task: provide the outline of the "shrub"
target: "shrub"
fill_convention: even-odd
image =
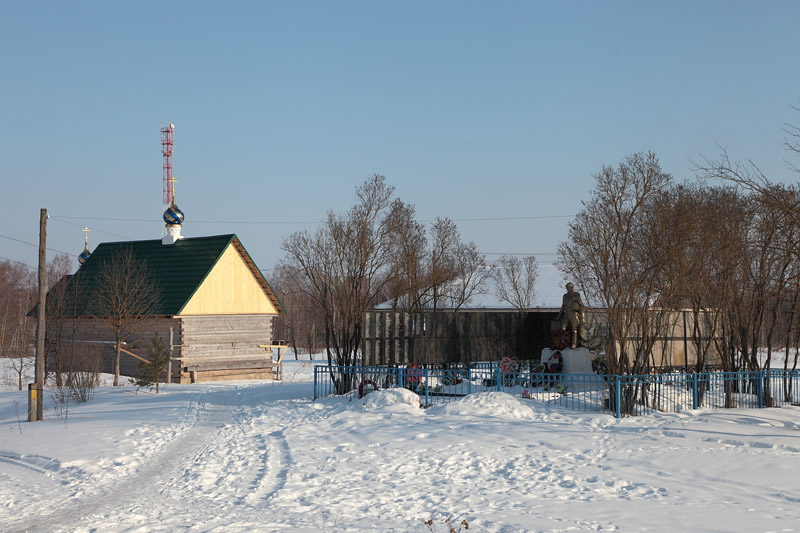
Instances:
[[[151,345],[147,351],[147,361],[137,362],[142,375],[133,382],[139,387],[152,387],[154,384],[158,394],[159,390],[159,383],[162,377],[166,380],[168,378],[167,373],[168,364],[171,358],[171,352],[160,337],[156,336],[151,339]]]
[[[75,350],[72,362],[72,366],[67,385],[71,392],[73,397],[77,403],[82,403],[86,402],[92,398],[94,393],[94,388],[98,381],[100,362],[102,355],[102,349],[95,345],[83,345]]]
[[[450,518],[447,518],[444,523],[446,528],[445,532],[450,533],[458,533],[464,530],[469,530],[469,525],[466,520],[462,520],[458,526],[458,529],[455,528],[452,523]],[[432,533],[436,533],[438,530],[434,524],[433,519],[428,519],[424,523]]]

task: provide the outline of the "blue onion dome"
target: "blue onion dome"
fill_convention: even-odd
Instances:
[[[84,264],[87,261],[91,254],[87,246],[84,250],[79,256],[78,259],[80,264]]]
[[[164,222],[168,225],[181,225],[184,219],[184,213],[178,207],[174,201],[173,201],[167,209],[163,212],[163,218]]]

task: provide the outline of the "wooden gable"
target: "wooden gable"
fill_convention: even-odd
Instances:
[[[225,249],[213,267],[183,308],[178,314],[182,316],[189,315],[252,314],[278,315],[279,311],[271,297],[271,293],[260,280],[261,276],[257,277],[249,263],[249,258],[240,246],[236,245],[238,240],[234,239]]]

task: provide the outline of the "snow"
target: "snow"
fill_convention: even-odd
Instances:
[[[470,395],[459,401],[432,408],[432,413],[439,411],[446,415],[489,416],[493,419],[500,418],[512,420],[517,419],[535,419],[535,414],[531,406],[516,398],[506,393],[500,392],[483,392]]]
[[[101,386],[89,403],[56,408],[49,393],[43,423],[26,423],[26,392],[0,390],[0,531],[148,532],[175,531],[430,531],[423,523],[430,518],[436,531],[445,531],[444,519],[467,520],[471,531],[649,530],[654,531],[798,531],[800,514],[800,408],[705,410],[617,419],[608,415],[580,413],[498,392],[477,393],[450,404],[420,410],[417,395],[402,388],[312,401],[312,361],[285,361],[284,382],[259,381],[167,386],[160,394],[124,387]]]

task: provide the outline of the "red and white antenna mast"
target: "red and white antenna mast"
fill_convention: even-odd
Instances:
[[[170,122],[168,127],[161,127],[161,139],[163,159],[163,202],[165,210],[173,201],[174,195],[174,183],[172,171],[173,138],[174,132],[174,124]]]

